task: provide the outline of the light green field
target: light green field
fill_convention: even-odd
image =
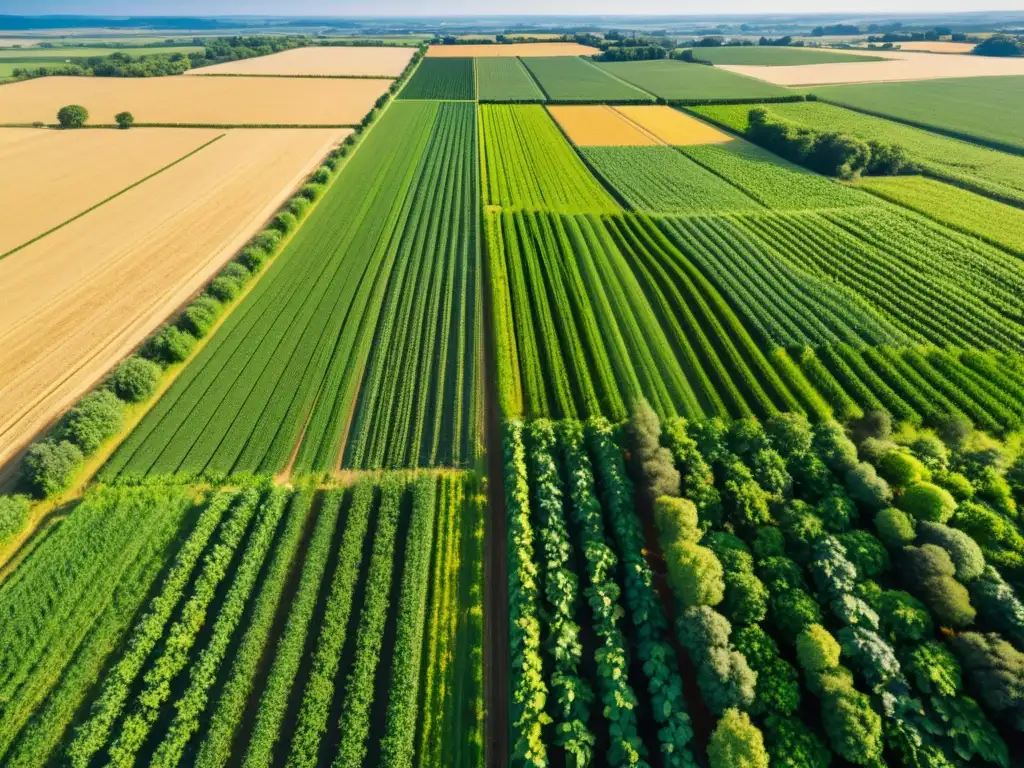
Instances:
[[[478,96],[481,100],[492,101],[509,101],[513,102],[528,101],[544,101],[544,95],[522,63],[519,58],[492,57],[476,58]]]
[[[81,58],[96,57],[104,57],[117,53],[126,54],[135,57],[148,55],[182,53],[186,54],[204,51],[204,47],[191,45],[180,46],[115,48],[101,47],[32,48],[26,49],[0,48],[0,62],[7,62],[13,60],[22,60],[33,61],[43,59],[52,59],[58,61]]]
[[[695,58],[705,61],[709,61],[716,65],[740,65],[789,66],[832,63],[847,63],[881,61],[882,57],[856,55],[835,51],[810,48],[762,46],[724,46],[715,48],[692,48]]]

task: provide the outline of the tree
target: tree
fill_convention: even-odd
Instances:
[[[667,496],[660,496],[655,500],[653,512],[655,523],[662,541],[669,544],[682,540],[697,542],[701,539],[702,534],[699,527],[697,507],[691,501],[677,497]]]
[[[790,664],[780,657],[778,649],[773,639],[758,626],[752,625],[741,628],[735,632],[733,638],[735,647],[746,659],[749,665],[757,674],[756,696],[751,712],[758,715],[770,714],[789,716],[798,709],[800,702],[800,690],[797,672]]]
[[[834,534],[849,530],[857,519],[858,515],[857,508],[841,487],[833,486],[828,493],[817,505],[816,511],[826,529]]]
[[[913,542],[916,536],[914,525],[910,517],[900,510],[893,508],[886,508],[879,511],[876,515],[874,521],[876,529],[881,540],[891,549],[898,549]]]
[[[196,340],[190,334],[175,327],[165,325],[145,342],[140,351],[141,356],[161,364],[170,364],[184,361],[191,353],[195,346]]]
[[[976,55],[999,57],[1013,57],[1024,56],[1024,43],[1018,39],[1004,34],[996,34],[979,44],[971,52]]]
[[[920,543],[933,544],[945,550],[956,568],[955,577],[964,584],[980,576],[985,568],[985,559],[980,547],[970,536],[963,532],[939,523],[923,521],[918,525],[918,539]]]
[[[631,451],[631,461],[639,487],[652,503],[659,496],[678,496],[680,492],[680,474],[674,467],[671,453],[660,445],[661,428],[657,415],[645,399],[640,399],[634,405],[633,412],[626,426],[625,430]]]
[[[32,444],[27,451],[23,460],[23,475],[30,488],[41,498],[49,497],[65,489],[83,461],[82,451],[70,441],[43,440]]]
[[[706,649],[714,647],[728,647],[731,626],[726,618],[709,606],[697,606],[686,610],[677,619],[677,633],[680,642],[698,664],[703,660]]]
[[[787,470],[785,459],[774,449],[762,449],[755,452],[750,459],[750,465],[753,476],[759,486],[778,500],[788,497],[792,494],[793,479]]]
[[[19,532],[27,520],[31,502],[29,498],[23,495],[6,495],[0,494],[0,544],[4,544],[15,534]]]
[[[890,564],[888,553],[881,541],[870,533],[864,530],[856,530],[836,535],[836,538],[845,550],[847,559],[856,567],[859,580],[870,579],[887,570]]]
[[[847,472],[845,476],[845,483],[851,498],[873,509],[880,509],[890,503],[893,497],[892,491],[888,483],[877,474],[874,467],[870,464],[861,462],[856,468]]]
[[[906,577],[912,589],[931,610],[942,625],[958,628],[967,626],[974,622],[976,613],[970,602],[969,594],[964,586],[953,578],[956,568],[946,551],[932,544],[925,544],[920,547],[908,547],[904,548],[903,563]]]
[[[944,523],[950,519],[956,510],[957,506],[956,501],[948,491],[936,485],[926,482],[918,482],[908,487],[897,502],[898,507],[912,515],[916,519]]]
[[[108,380],[108,385],[117,396],[126,402],[133,403],[141,402],[149,398],[155,391],[161,375],[161,368],[151,361],[137,356],[133,356],[126,359],[118,366]]]
[[[63,107],[58,111],[57,116],[58,122],[62,128],[68,129],[81,128],[87,121],[89,117],[88,111],[83,107],[79,105],[68,105]]]
[[[183,329],[198,339],[206,336],[216,322],[222,310],[222,304],[213,296],[204,294],[194,299],[182,314],[179,324]]]
[[[812,433],[810,423],[803,414],[789,412],[779,414],[768,419],[765,423],[765,430],[774,448],[786,458],[792,458],[798,455],[806,454],[810,450],[812,443]]]
[[[771,600],[771,612],[776,626],[782,636],[790,642],[797,638],[805,628],[822,620],[821,611],[817,602],[808,593],[798,589],[790,589],[773,596]]]
[[[970,632],[955,636],[951,642],[953,650],[960,661],[963,673],[970,682],[975,694],[994,712],[1005,715],[1017,730],[1024,730],[1024,655],[996,634],[982,634]]]
[[[927,468],[919,461],[909,454],[901,450],[890,450],[881,456],[878,462],[878,469],[880,473],[889,483],[901,490],[918,482],[929,480],[929,474]]]
[[[721,563],[711,550],[689,541],[681,541],[672,546],[665,552],[665,556],[669,580],[682,603],[687,608],[701,605],[714,606],[721,602],[724,596],[725,588]]]
[[[739,652],[726,646],[716,646],[707,650],[697,672],[697,679],[703,699],[712,712],[720,714],[730,707],[748,708],[754,700],[756,692],[757,675],[749,666],[744,656]]]
[[[127,111],[123,111],[115,115],[115,121],[121,129],[128,129],[135,123],[135,119],[132,113]]]
[[[1024,647],[1024,602],[1018,599],[1013,589],[992,566],[986,566],[980,576],[969,584],[971,598],[979,613],[991,627],[1003,633],[1020,647]]]
[[[822,674],[828,670],[838,665],[841,653],[841,646],[831,634],[820,624],[811,624],[800,633],[796,640],[796,654],[798,662],[808,678],[808,685],[814,689],[814,683],[819,680]]]
[[[880,691],[890,682],[900,675],[901,667],[891,646],[872,630],[857,626],[845,626],[837,632],[836,637],[842,649],[843,657],[848,659],[857,668],[873,690]]]
[[[873,765],[881,757],[883,746],[881,717],[873,708],[868,696],[851,689],[825,695],[822,705],[822,720],[824,729],[834,750],[843,758],[858,765]]]
[[[727,570],[724,575],[725,593],[720,610],[736,625],[747,625],[761,622],[766,616],[769,596],[768,591],[758,577],[752,573]]]
[[[933,635],[931,615],[924,604],[905,591],[899,590],[886,590],[881,592],[873,606],[878,614],[881,632],[892,641],[898,644],[914,643]]]
[[[933,640],[913,645],[907,653],[904,665],[906,671],[915,681],[918,688],[925,693],[948,697],[956,696],[961,686],[961,668],[954,655],[943,645]]]
[[[111,390],[100,389],[87,395],[74,407],[64,417],[59,431],[62,439],[66,439],[79,447],[85,456],[92,454],[104,440],[117,432],[123,424],[125,405]]]
[[[807,586],[803,576],[803,572],[799,565],[791,559],[781,555],[766,557],[759,563],[758,574],[771,593],[777,594],[790,589],[806,590]]]
[[[816,453],[827,466],[834,472],[842,474],[857,467],[858,463],[856,446],[846,435],[841,425],[835,422],[822,422],[813,428],[813,446]]]
[[[723,714],[711,736],[708,746],[708,757],[711,768],[769,768],[769,759],[760,730],[752,724],[748,715],[736,709],[729,709]]]
[[[765,736],[771,764],[774,768],[828,768],[831,762],[831,752],[827,747],[799,718],[769,716],[765,721]]]

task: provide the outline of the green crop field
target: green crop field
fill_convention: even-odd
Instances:
[[[823,99],[856,109],[962,137],[1009,148],[1024,152],[1024,76],[1008,76],[1004,77],[964,78],[824,87],[814,88],[813,93]]]
[[[134,326],[95,344],[135,349],[87,393],[67,392],[68,408],[0,474],[0,765],[5,767],[564,768],[1014,768],[1024,715],[1024,156],[979,145],[1018,133],[1016,85],[1004,78],[821,89],[876,98],[893,120],[822,102],[783,102],[792,92],[710,66],[666,60],[600,64],[589,58],[442,58],[413,53],[409,70],[349,134],[324,132],[323,158],[257,217],[266,227],[250,238],[183,307],[140,342]],[[570,142],[545,102],[593,102],[584,112],[614,117],[612,105],[658,98],[731,130],[723,143],[672,147],[655,134],[681,115],[665,105],[636,107],[635,147],[621,130]],[[97,131],[8,129],[0,155],[16,171],[9,196],[54,200],[59,171],[19,166],[20,151],[47,136],[69,148]],[[38,291],[59,291],[92,271],[116,281],[122,240],[147,235],[128,226],[99,236],[110,254],[38,281]],[[757,46],[700,50],[710,57],[779,65],[850,58],[843,53]],[[0,371],[46,364],[14,337],[0,348]],[[12,295],[6,308],[12,328],[31,322]],[[231,206],[217,185],[195,205]],[[88,324],[93,298],[60,322]],[[13,253],[5,270],[39,270]],[[166,128],[123,133],[134,143]],[[771,119],[749,126],[754,107]]]
[[[776,46],[721,46],[719,47],[695,48],[691,49],[695,58],[718,65],[794,66],[833,63],[855,63],[885,60],[880,57],[846,53],[836,50],[826,50],[810,48]]]
[[[399,99],[423,99],[472,100],[476,98],[473,58],[425,58],[420,63],[413,76],[399,94]]]
[[[52,69],[84,63],[84,59],[92,57],[107,57],[116,53],[137,57],[159,55],[202,53],[204,49],[198,46],[168,46],[164,47],[121,48],[91,48],[41,49],[37,48],[25,49],[0,48],[0,78],[12,77],[15,69],[34,69],[42,67]]]
[[[478,86],[478,96],[481,101],[541,102],[546,99],[529,72],[518,58],[505,57],[476,58]]]
[[[549,100],[556,102],[598,102],[609,103],[654,102],[653,96],[607,73],[593,63],[580,57],[559,56],[555,57],[524,57],[523,62],[537,80]]]
[[[989,149],[881,118],[862,114],[830,104],[808,102],[762,105],[774,116],[822,131],[841,132],[866,141],[874,140],[895,143],[904,149],[913,161],[930,174],[1018,206],[1024,206],[1024,157]],[[692,107],[695,114],[743,133],[747,130],[750,106],[746,105]]]
[[[481,161],[485,203],[510,208],[543,208],[563,211],[596,212],[616,210],[620,207],[589,172],[543,107],[531,105],[480,105],[480,129],[482,140]]]
[[[653,61],[600,63],[598,66],[616,77],[633,84],[662,99],[685,102],[700,102],[710,100],[755,100],[791,96],[793,92],[781,87],[712,67],[666,59]]]
[[[586,147],[581,150],[592,166],[628,203],[633,210],[648,212],[687,214],[755,210],[761,207],[759,203],[732,184],[689,159],[673,147]]]
[[[1000,203],[940,181],[918,176],[900,176],[896,177],[864,177],[858,186],[894,202],[913,209],[949,226],[1005,248],[1020,255],[1024,255],[1024,212],[1017,208]]]

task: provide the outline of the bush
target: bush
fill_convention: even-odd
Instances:
[[[735,709],[729,709],[723,714],[710,738],[708,746],[708,757],[711,768],[769,768],[769,759],[760,730],[752,724],[748,715]]]
[[[280,244],[281,238],[281,232],[271,229],[265,229],[254,237],[250,242],[250,246],[257,248],[263,251],[267,254],[272,254]]]
[[[660,496],[655,501],[653,511],[654,521],[664,546],[681,540],[697,542],[701,539],[702,533],[698,524],[698,514],[696,506],[691,501],[677,497],[667,496]]]
[[[995,713],[1005,715],[1017,730],[1024,730],[1024,655],[996,634],[982,634],[969,632],[955,636],[951,641],[953,650],[960,662],[963,674],[969,682],[974,694]]]
[[[161,375],[161,368],[153,362],[137,356],[133,356],[126,359],[118,366],[110,377],[107,383],[115,395],[126,402],[133,403],[141,402],[147,399],[156,391]]]
[[[326,184],[331,178],[331,168],[321,166],[311,175],[310,180],[312,183],[319,184]]]
[[[832,485],[832,474],[828,467],[818,457],[811,453],[798,456],[791,460],[788,468],[794,480],[797,496],[810,502],[825,495],[830,489]]]
[[[197,339],[205,337],[216,322],[220,314],[221,304],[211,295],[201,295],[192,301],[183,313],[179,323],[182,329],[186,331]]]
[[[1019,647],[1024,647],[1024,603],[1018,599],[1013,589],[992,566],[986,566],[982,574],[969,585],[972,603],[976,606],[979,613],[991,627],[1003,633]]]
[[[753,547],[754,554],[758,561],[764,560],[768,558],[785,556],[785,542],[782,532],[776,527],[765,526],[759,529],[755,536]]]
[[[856,447],[846,434],[841,425],[835,422],[823,422],[813,427],[813,447],[815,452],[824,463],[834,472],[841,475],[857,467],[858,463]]]
[[[848,658],[859,671],[873,691],[880,691],[901,674],[901,667],[891,646],[872,630],[857,626],[845,626],[837,632],[836,638],[840,644],[844,658]]]
[[[79,105],[68,105],[59,109],[57,116],[58,123],[63,128],[68,129],[81,128],[87,121],[89,117],[88,111],[83,107]]]
[[[799,665],[804,671],[808,678],[808,685],[819,679],[824,672],[838,665],[841,653],[841,646],[836,640],[822,625],[814,623],[808,626],[802,631],[796,639],[796,654]]]
[[[925,482],[919,482],[908,487],[898,500],[897,506],[911,515],[916,519],[942,523],[948,522],[956,510],[956,501],[949,492],[933,484]]]
[[[831,762],[831,751],[799,718],[770,716],[765,721],[765,738],[772,768],[828,768]]]
[[[932,481],[949,492],[957,502],[967,501],[973,498],[975,494],[975,490],[973,485],[969,479],[961,473],[944,470],[939,470],[932,473]]]
[[[945,469],[948,461],[948,451],[945,444],[937,435],[929,431],[925,431],[918,434],[910,443],[910,448],[913,453],[930,471]]]
[[[842,692],[827,695],[822,702],[822,724],[833,750],[846,760],[861,765],[873,765],[881,756],[883,748],[881,717],[872,707],[869,697],[854,690],[847,690]]]
[[[843,625],[865,627],[876,631],[879,627],[879,617],[873,608],[864,600],[852,593],[846,593],[832,599],[829,606],[833,613]]]
[[[756,696],[751,711],[757,715],[771,714],[789,716],[797,710],[800,704],[800,691],[798,675],[793,667],[780,657],[778,649],[773,639],[758,626],[747,626],[734,633],[733,638],[735,647],[746,659],[749,665],[757,674]]]
[[[932,611],[938,621],[944,625],[956,628],[968,626],[974,621],[975,611],[971,605],[969,595],[965,587],[954,579],[955,567],[946,551],[930,543],[919,547],[905,547],[904,552],[904,566],[908,580],[919,597]]]
[[[845,483],[851,498],[873,509],[879,509],[889,504],[893,497],[892,490],[886,481],[878,476],[873,466],[867,463],[862,462],[854,469],[847,472],[845,476]]]
[[[243,264],[236,262],[230,262],[220,271],[219,276],[235,280],[239,284],[243,285],[251,279],[252,275],[250,271]]]
[[[833,533],[838,533],[849,530],[856,521],[858,517],[856,506],[841,488],[835,485],[816,507],[817,514],[826,530]]]
[[[170,364],[184,361],[191,353],[195,346],[196,339],[188,333],[173,326],[165,325],[155,334],[148,339],[140,350],[140,354],[144,357],[160,364]]]
[[[271,229],[278,231],[285,235],[295,230],[298,224],[298,220],[294,214],[287,211],[284,211],[279,213],[274,217],[269,225]]]
[[[111,390],[101,389],[87,395],[65,415],[59,431],[60,437],[78,446],[84,455],[89,455],[96,451],[102,442],[119,430],[123,424],[125,405]]]
[[[689,541],[681,541],[670,547],[665,554],[669,580],[684,606],[688,608],[701,605],[714,606],[721,602],[724,596],[723,570],[720,562],[711,550]]]
[[[748,708],[755,699],[757,676],[750,668],[744,656],[736,650],[721,646],[716,646],[707,650],[697,672],[697,679],[703,700],[714,714],[720,714],[731,707]]]
[[[985,505],[973,502],[965,502],[959,506],[955,515],[951,521],[958,529],[967,533],[982,547],[987,560],[999,566],[1014,569],[1024,568],[1024,538],[1017,531],[1013,524],[993,511]]]
[[[785,504],[779,511],[778,525],[785,538],[788,548],[798,561],[805,561],[810,558],[811,548],[816,540],[822,537],[825,533],[821,519],[814,513],[809,505],[800,501],[792,501]]]
[[[865,530],[857,530],[837,535],[836,537],[845,550],[847,559],[856,567],[859,580],[870,579],[887,570],[890,565],[888,553],[885,547],[880,540]]]
[[[871,410],[865,412],[863,416],[852,425],[855,441],[859,444],[868,439],[886,441],[890,439],[893,432],[892,417],[886,410]]]
[[[303,197],[294,197],[289,200],[285,208],[297,219],[301,220],[308,212],[311,204],[309,200]]]
[[[44,440],[33,444],[29,447],[23,460],[23,474],[26,482],[36,495],[43,499],[65,490],[84,459],[82,453],[77,446],[67,441]]]
[[[23,528],[28,518],[31,502],[27,496],[21,495],[0,495],[0,544],[6,543]]]
[[[885,479],[894,486],[901,489],[929,479],[929,473],[926,467],[914,457],[901,450],[890,450],[881,457],[878,463],[878,470]]]
[[[769,594],[761,580],[752,573],[747,573],[727,570],[724,577],[725,589],[724,599],[721,606],[721,611],[733,624],[740,625],[754,624],[763,621],[767,613]]]
[[[773,447],[781,454],[788,458],[808,453],[812,444],[812,432],[810,423],[804,415],[790,412],[780,414],[769,418],[765,423],[765,431],[769,438]]]
[[[210,284],[207,289],[208,294],[221,302],[228,303],[234,300],[242,290],[242,287],[237,280],[225,277],[216,277]]]
[[[918,526],[918,539],[919,543],[936,545],[946,551],[956,568],[955,577],[962,582],[969,582],[981,575],[985,567],[985,560],[980,547],[970,536],[965,533],[942,524],[923,521]]]
[[[774,556],[765,559],[759,563],[758,574],[762,581],[773,595],[791,589],[806,590],[807,586],[800,566],[792,560],[783,556]]]
[[[133,113],[126,111],[115,114],[115,121],[121,129],[128,129],[134,124],[135,120]]]
[[[887,508],[879,511],[875,516],[874,523],[879,536],[885,545],[891,549],[900,549],[904,546],[913,542],[916,536],[914,525],[912,519],[902,511],[894,508]]]
[[[880,593],[874,606],[879,618],[881,632],[892,641],[900,645],[917,642],[933,635],[933,627],[930,613],[925,605],[908,593],[901,590],[887,590]]]
[[[704,660],[707,649],[717,647],[728,647],[732,627],[726,618],[709,606],[697,606],[685,610],[676,620],[677,635],[679,640],[697,665]]]
[[[630,449],[630,460],[639,489],[651,502],[661,496],[679,496],[681,479],[679,472],[675,469],[671,452],[660,445],[661,427],[657,415],[645,399],[640,399],[634,405],[632,414],[625,427],[625,433]]]
[[[808,626],[822,622],[822,617],[818,603],[808,593],[798,589],[791,589],[772,596],[771,601],[771,612],[776,626],[783,638],[792,643]]]
[[[734,421],[728,426],[726,436],[726,444],[728,449],[742,458],[746,458],[769,447],[768,436],[758,420],[754,418],[742,418]]]
[[[779,500],[791,496],[793,480],[787,470],[785,461],[779,453],[771,449],[763,449],[755,452],[750,459],[750,467],[755,480],[767,492]]]
[[[254,273],[258,272],[269,257],[268,253],[261,248],[254,245],[250,245],[243,249],[238,258],[238,262]]]
[[[864,461],[873,464],[877,464],[886,453],[892,450],[898,450],[898,445],[890,440],[886,440],[874,438],[867,438],[858,444],[858,456]]]
[[[906,656],[904,667],[907,673],[915,682],[918,688],[925,693],[948,697],[956,696],[961,686],[961,673],[960,666],[953,654],[940,643],[933,641],[928,641],[913,646]]]
[[[301,197],[305,198],[311,202],[315,202],[322,194],[324,188],[320,185],[312,183],[308,183],[303,186],[298,193]]]

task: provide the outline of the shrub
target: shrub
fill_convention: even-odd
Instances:
[[[858,463],[856,447],[846,434],[841,425],[835,422],[823,422],[816,425],[813,429],[813,447],[815,452],[824,463],[834,472],[841,475],[856,467]]]
[[[798,676],[795,669],[787,662],[781,658],[775,642],[758,626],[747,626],[735,632],[733,638],[735,647],[746,659],[749,665],[757,674],[756,697],[751,709],[752,713],[759,715],[772,714],[788,716],[798,709],[800,702],[800,690]]]
[[[926,544],[920,547],[905,547],[904,552],[904,565],[908,578],[917,594],[932,611],[938,621],[944,625],[957,628],[970,625],[974,621],[975,611],[970,603],[969,594],[964,586],[954,579],[955,567],[948,554],[943,549],[931,544]]]
[[[301,188],[298,194],[311,202],[317,201],[322,194],[324,188],[320,185],[312,183],[308,183]]]
[[[87,121],[89,117],[88,111],[83,107],[79,105],[68,105],[59,109],[57,116],[58,122],[62,128],[68,129],[81,128]]]
[[[281,242],[281,232],[271,229],[265,229],[254,237],[250,242],[250,246],[261,250],[268,254],[273,253]]]
[[[834,693],[826,696],[822,703],[822,724],[834,751],[846,760],[861,765],[873,765],[881,757],[883,746],[881,716],[872,708],[870,700],[866,695],[853,690],[847,690],[840,693]]]
[[[823,672],[838,665],[841,653],[841,646],[836,640],[822,625],[814,623],[810,625],[803,630],[796,639],[796,654],[798,662],[808,677],[809,681],[817,680]]]
[[[851,498],[875,510],[884,507],[892,501],[893,496],[891,488],[885,480],[878,476],[873,466],[867,463],[862,462],[854,469],[847,472],[845,476],[845,483]]]
[[[183,313],[180,322],[181,327],[197,339],[205,337],[215,323],[221,311],[221,304],[211,295],[201,295],[192,301]]]
[[[727,619],[709,606],[697,606],[685,610],[677,619],[677,634],[680,642],[697,664],[703,662],[707,649],[717,647],[728,647],[729,639],[732,629]]]
[[[826,530],[833,533],[839,533],[850,529],[858,517],[856,506],[840,487],[835,486],[815,508]]]
[[[279,213],[274,217],[269,225],[270,228],[280,232],[285,235],[293,231],[297,227],[298,221],[295,215],[287,211],[284,211]]]
[[[769,596],[768,591],[758,577],[750,573],[727,570],[724,577],[725,587],[724,599],[721,606],[722,613],[734,624],[745,625],[762,622],[766,615]]]
[[[133,356],[126,359],[118,366],[108,380],[108,385],[115,395],[126,402],[133,403],[141,402],[149,398],[157,388],[161,375],[161,368],[153,362],[137,356]]]
[[[928,641],[913,646],[906,655],[904,666],[908,675],[914,680],[918,688],[925,693],[949,697],[955,696],[961,687],[961,673],[960,666],[953,654],[941,644],[935,641]]]
[[[858,456],[866,462],[877,464],[886,453],[892,450],[898,450],[898,445],[890,440],[879,439],[875,438],[868,438],[858,443]]]
[[[144,357],[160,364],[170,364],[184,361],[195,347],[196,339],[188,333],[173,326],[165,325],[147,340],[141,349],[140,354]]]
[[[913,542],[916,536],[913,522],[910,517],[900,510],[893,508],[887,508],[879,511],[875,516],[874,523],[880,539],[891,549],[898,549]]]
[[[991,627],[1003,633],[1020,647],[1024,647],[1024,603],[1018,599],[1013,589],[992,566],[986,566],[982,574],[969,584],[971,598],[979,613]]]
[[[898,507],[907,512],[916,519],[944,523],[950,519],[956,510],[956,501],[949,492],[933,484],[925,482],[919,482],[908,487],[898,500]]]
[[[720,714],[730,707],[748,708],[753,702],[756,692],[757,675],[750,668],[744,656],[735,650],[720,645],[707,650],[697,672],[697,679],[703,699],[713,713]]]
[[[800,566],[792,560],[783,556],[774,556],[765,559],[759,563],[758,574],[771,593],[776,594],[791,589],[806,590],[807,586]]]
[[[933,635],[933,627],[930,613],[925,605],[908,593],[901,590],[887,590],[880,593],[874,606],[879,617],[880,629],[884,635],[897,644],[915,643]]]
[[[238,258],[238,262],[254,273],[260,270],[269,257],[267,252],[260,248],[254,245],[250,245],[243,249]]]
[[[812,432],[810,423],[803,414],[788,412],[779,414],[768,419],[765,423],[765,431],[771,441],[772,446],[781,454],[788,458],[808,453],[812,444]]]
[[[953,650],[960,662],[963,674],[970,683],[974,693],[995,713],[1005,715],[1018,731],[1024,727],[1024,655],[996,634],[982,634],[969,632],[955,636],[951,641]]]
[[[641,491],[651,502],[662,495],[678,496],[680,492],[680,476],[674,465],[671,452],[660,445],[661,427],[657,415],[645,399],[640,399],[634,405],[632,414],[625,427],[625,433],[630,449],[630,460]]]
[[[742,418],[734,421],[729,425],[726,435],[726,444],[728,449],[742,458],[748,457],[769,447],[768,436],[758,420],[754,418]]]
[[[932,481],[949,492],[957,502],[965,501],[972,499],[975,493],[974,487],[970,480],[961,473],[944,470],[939,470],[932,473]]]
[[[61,438],[69,441],[79,447],[84,455],[92,455],[104,440],[117,432],[123,424],[125,405],[111,390],[99,389],[87,395],[65,415],[59,431]]]
[[[785,542],[782,533],[778,528],[766,526],[759,529],[755,536],[753,544],[753,550],[756,558],[760,561],[768,558],[785,556]]]
[[[935,434],[927,430],[918,434],[910,443],[910,448],[914,455],[927,467],[933,471],[945,468],[948,460],[948,450],[942,440]]]
[[[701,539],[702,533],[699,527],[697,507],[691,501],[677,497],[667,496],[660,496],[655,500],[653,514],[656,527],[663,542],[671,543],[682,540],[697,542]]]
[[[827,746],[798,718],[769,716],[765,722],[765,738],[772,768],[828,768],[831,762],[831,753]]]
[[[879,539],[863,529],[840,534],[836,537],[845,550],[847,559],[855,566],[860,580],[873,578],[888,569],[890,564],[888,553],[885,547]]]
[[[970,536],[965,533],[942,524],[923,521],[918,526],[918,543],[933,544],[945,550],[956,568],[955,577],[960,581],[966,583],[981,575],[985,567],[985,560],[980,547]]]
[[[239,282],[233,279],[225,277],[216,277],[210,284],[207,289],[209,295],[222,302],[227,303],[233,301],[241,291],[242,287]]]
[[[844,658],[848,658],[868,683],[872,690],[879,691],[901,674],[901,667],[891,646],[872,630],[858,626],[845,626],[837,632],[836,638],[840,644]]]
[[[868,439],[879,440],[889,440],[893,434],[892,416],[885,410],[871,410],[865,412],[863,416],[852,425],[855,442],[861,443]]]
[[[220,271],[219,276],[235,280],[240,284],[244,284],[250,280],[252,276],[251,272],[242,264],[238,262],[230,262]]]
[[[882,455],[878,463],[878,469],[883,478],[897,488],[906,488],[916,483],[928,480],[929,476],[927,468],[918,460],[902,450],[891,450]]]
[[[723,714],[710,738],[708,746],[708,757],[711,768],[769,768],[769,759],[760,730],[752,724],[748,715],[735,709],[729,709]]]
[[[822,537],[825,532],[820,518],[814,514],[810,506],[801,501],[792,501],[787,503],[780,509],[778,523],[787,543],[788,548],[798,561],[806,561],[810,556],[811,548],[816,540]]]
[[[311,175],[310,180],[312,183],[319,184],[325,184],[331,179],[331,169],[328,167],[321,166]]]
[[[311,204],[309,200],[303,197],[292,197],[286,205],[287,212],[288,211],[298,219],[302,219],[308,212]]]
[[[26,483],[40,497],[45,498],[65,490],[84,459],[83,454],[77,446],[67,441],[44,440],[33,444],[28,449],[23,460],[23,473]]]
[[[773,596],[771,600],[771,612],[775,623],[781,635],[789,642],[793,642],[806,627],[819,623],[822,619],[821,613],[818,603],[807,593],[798,589],[791,589]]]
[[[787,470],[785,461],[779,453],[771,449],[763,449],[755,452],[750,459],[750,467],[755,480],[767,492],[778,499],[782,499],[791,495],[792,491],[793,480]]]
[[[30,499],[23,495],[0,495],[0,544],[5,543],[21,530],[26,523],[31,505]]]
[[[133,113],[126,111],[115,114],[115,121],[121,129],[128,129],[134,124],[135,120]]]
[[[689,541],[682,541],[669,548],[665,554],[669,580],[684,606],[688,608],[701,605],[714,606],[722,601],[724,594],[723,570],[720,562],[711,550]]]

